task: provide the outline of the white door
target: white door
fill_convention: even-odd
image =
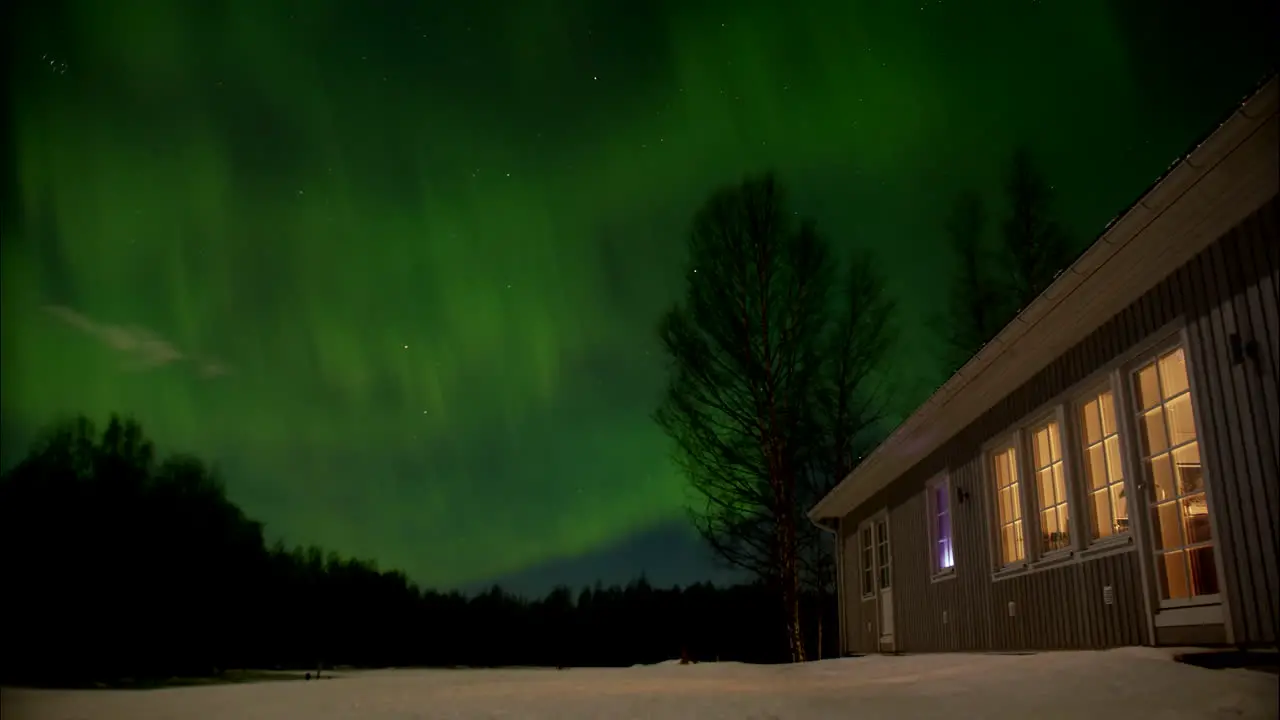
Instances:
[[[887,515],[882,515],[873,520],[875,547],[875,558],[877,599],[880,633],[879,643],[881,651],[892,651],[894,647],[894,630],[892,592],[892,567]]]

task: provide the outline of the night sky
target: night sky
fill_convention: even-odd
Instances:
[[[1261,2],[1173,3],[1157,0],[699,2],[691,0],[407,2],[101,0],[34,3],[9,20],[3,285],[0,397],[5,461],[19,457],[33,430],[64,413],[133,413],[163,449],[193,451],[220,464],[231,498],[290,543],[313,543],[404,570],[423,585],[466,588],[499,579],[525,592],[542,592],[555,582],[623,581],[643,571],[663,585],[712,576],[709,558],[685,527],[684,488],[650,415],[664,379],[655,321],[681,291],[683,235],[694,209],[714,187],[774,167],[791,190],[795,210],[814,217],[837,248],[872,247],[900,309],[891,376],[894,412],[907,413],[943,380],[929,318],[940,310],[947,265],[940,220],[956,191],[973,186],[995,201],[1000,171],[1016,143],[1030,145],[1056,188],[1062,217],[1081,249],[1272,68]]]

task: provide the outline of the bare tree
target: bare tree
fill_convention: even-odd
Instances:
[[[893,308],[869,253],[859,252],[853,254],[841,279],[834,313],[824,332],[821,355],[815,360],[819,369],[803,419],[807,430],[797,439],[807,460],[799,478],[797,494],[801,512],[814,505],[837,485],[882,438],[886,394],[875,373],[893,339],[890,322]],[[817,598],[817,648],[823,648],[823,612],[827,597],[834,593],[835,565],[833,538],[810,523],[804,523],[798,541],[802,588]]]
[[[1015,151],[1006,180],[1005,190],[1009,213],[1002,226],[1000,252],[997,261],[1004,278],[995,285],[1003,300],[997,331],[1046,289],[1061,271],[1069,265],[1074,257],[1067,235],[1053,215],[1053,188],[1042,175],[1028,150],[1021,148]]]
[[[696,501],[690,515],[700,535],[725,562],[775,584],[781,595],[787,637],[793,661],[805,660],[799,603],[805,563],[804,550],[819,543],[809,539],[809,525],[800,521],[801,506],[812,497],[811,476],[833,474],[832,457],[852,455],[846,429],[834,430],[826,423],[858,428],[866,411],[859,381],[880,356],[858,343],[869,328],[884,328],[863,311],[871,297],[885,310],[877,284],[869,294],[864,283],[873,276],[865,257],[852,264],[842,314],[833,313],[832,293],[836,286],[830,252],[811,222],[793,224],[776,179],[767,174],[715,192],[696,215],[690,235],[686,298],[664,315],[659,335],[671,362],[669,385],[655,418],[676,445],[675,457],[688,479]]]
[[[977,193],[965,190],[956,199],[945,223],[948,245],[953,255],[955,271],[950,283],[948,302],[942,320],[942,335],[947,345],[948,355],[946,362],[948,372],[956,371],[999,331],[1003,313],[991,266],[992,253],[984,243],[987,219],[984,203]]]
[[[1068,237],[1053,215],[1053,187],[1045,180],[1027,149],[1021,147],[1014,152],[1003,187],[1007,212],[994,243],[987,240],[987,214],[981,196],[971,191],[962,192],[955,201],[944,227],[954,263],[946,309],[936,320],[947,349],[944,361],[948,374],[961,367],[1043,291],[1074,258]]]

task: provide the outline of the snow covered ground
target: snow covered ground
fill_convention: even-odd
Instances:
[[[1278,676],[1252,670],[1208,670],[1172,662],[1170,652],[1140,647],[1109,651],[1008,655],[936,655],[850,658],[790,666],[753,666],[734,663],[670,664],[625,669],[399,670],[356,672],[320,682],[288,681],[136,691],[61,691],[5,689],[0,697],[0,715],[6,720],[135,720],[231,718],[238,720],[406,720],[422,718],[504,718],[573,720],[598,718],[777,720],[911,718],[1015,719],[1127,717],[1144,720],[1187,718],[1278,718]]]

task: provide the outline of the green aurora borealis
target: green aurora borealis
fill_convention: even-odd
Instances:
[[[777,167],[800,212],[814,216],[837,247],[874,247],[900,311],[901,342],[893,357],[894,410],[906,413],[941,380],[928,319],[944,296],[941,218],[953,193],[969,185],[994,195],[1002,165],[1016,143],[1030,143],[1058,189],[1060,211],[1082,246],[1247,91],[1269,66],[1261,4],[1003,0],[912,3],[859,0],[803,3],[545,0],[497,3],[88,0],[33,5],[11,21],[7,151],[14,166],[3,247],[2,397],[6,459],[12,460],[35,428],[64,413],[134,413],[163,449],[190,450],[219,461],[231,496],[277,536],[379,561],[431,586],[464,585],[583,555],[682,519],[683,485],[649,416],[663,378],[654,329],[658,313],[680,293],[682,233],[696,205],[717,185],[767,167]]]

